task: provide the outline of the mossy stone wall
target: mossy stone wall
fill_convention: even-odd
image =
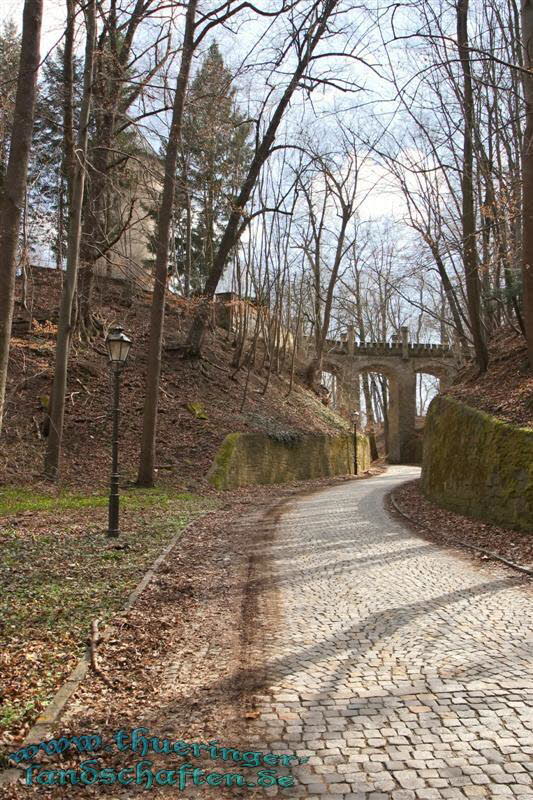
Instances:
[[[258,433],[233,433],[226,437],[217,454],[208,476],[210,481],[216,488],[226,490],[248,485],[283,483],[353,473],[354,467],[353,434],[330,435],[324,434],[295,434],[278,438]],[[370,448],[367,436],[358,435],[358,471],[365,471],[370,465]]]
[[[533,531],[533,429],[514,426],[463,404],[450,397],[440,395],[433,400],[428,411],[424,433],[422,477],[422,490],[428,498],[449,509],[518,530]]]

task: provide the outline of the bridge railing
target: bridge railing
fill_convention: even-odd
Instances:
[[[402,356],[403,352],[403,346],[402,342],[372,341],[374,342],[353,342],[353,351],[354,355],[371,355]],[[439,357],[450,357],[453,355],[452,348],[448,345],[416,342],[418,343],[408,343],[407,351],[408,357],[432,356]],[[328,351],[347,354],[349,351],[348,342],[345,340],[326,340],[326,347]]]

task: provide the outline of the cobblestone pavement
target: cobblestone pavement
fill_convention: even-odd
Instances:
[[[291,797],[414,800],[517,797],[533,800],[533,745],[532,594],[526,578],[496,565],[479,565],[457,551],[442,549],[416,535],[384,510],[384,495],[400,482],[418,476],[417,468],[392,466],[385,475],[369,480],[342,484],[293,501],[271,531],[256,544],[256,561],[262,566],[257,614],[271,615],[273,629],[262,646],[266,679],[258,699],[259,717],[250,732],[254,747],[309,757],[309,763],[291,770],[299,784],[296,789],[268,789]],[[274,613],[267,599],[274,589],[279,601],[281,617]]]

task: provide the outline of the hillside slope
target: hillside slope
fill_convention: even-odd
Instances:
[[[164,350],[162,371],[157,452],[158,479],[164,483],[191,488],[203,483],[216,451],[226,434],[236,431],[265,432],[279,436],[292,431],[333,433],[349,428],[344,420],[327,407],[296,378],[292,392],[288,397],[289,375],[273,375],[264,394],[267,369],[251,371],[244,409],[240,410],[246,382],[246,369],[235,374],[230,362],[234,351],[226,331],[219,328],[209,339],[202,362],[184,361],[176,350]],[[36,298],[32,311],[34,320],[50,320],[52,325],[33,323],[30,333],[20,301],[20,284],[12,341],[6,411],[0,462],[0,481],[4,483],[34,483],[41,478],[46,441],[41,435],[47,399],[50,393],[55,342],[55,327],[62,275],[54,270],[33,269],[29,296]],[[101,486],[107,482],[110,463],[110,378],[104,342],[102,338],[90,346],[74,343],[70,365],[61,482],[67,485]],[[150,296],[142,291],[132,295],[121,283],[105,281],[99,287],[99,313],[106,324],[120,323],[134,340],[129,362],[122,379],[121,472],[125,478],[135,480],[142,418]],[[171,296],[168,303],[165,336],[166,344],[182,340],[187,329],[187,310],[183,302]],[[185,407],[191,403],[202,403],[208,419],[199,419]]]
[[[477,368],[473,365],[466,366],[457,376],[453,386],[444,392],[467,404],[508,422],[525,427],[533,427],[533,376],[527,367],[527,349],[523,337],[511,330],[503,330],[493,339],[489,351],[490,357],[489,370],[479,377]]]

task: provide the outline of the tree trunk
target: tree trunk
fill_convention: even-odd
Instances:
[[[184,294],[188,299],[191,295],[192,265],[192,212],[191,193],[189,187],[189,180],[185,157],[182,172],[183,190],[183,194],[185,202],[186,212],[186,244],[185,263],[184,286]]]
[[[95,1],[90,0],[86,9],[86,40],[83,95],[79,124],[76,151],[70,139],[71,153],[65,152],[67,164],[73,164],[70,189],[67,265],[60,306],[53,382],[49,416],[50,422],[44,468],[46,477],[54,481],[59,477],[60,460],[64,422],[65,396],[67,385],[68,362],[73,324],[73,310],[77,281],[81,231],[82,210],[84,193],[89,119],[92,93],[95,34]],[[68,146],[68,124],[65,131]],[[69,51],[65,47],[65,58]],[[64,122],[68,122],[68,114]]]
[[[476,359],[480,372],[485,372],[488,365],[488,353],[481,319],[480,286],[476,242],[476,223],[474,205],[473,160],[474,108],[468,34],[468,8],[469,0],[457,0],[457,30],[458,48],[463,74],[464,130],[463,157],[463,165],[461,182],[462,190],[462,235],[463,257],[470,324],[473,340]]]
[[[88,191],[83,213],[84,221],[80,253],[81,266],[79,280],[79,316],[78,323],[82,338],[88,341],[92,339],[96,329],[92,312],[94,279],[97,260],[108,250],[106,215],[109,210],[108,184],[109,157],[113,144],[114,115],[109,113],[102,116],[102,120],[97,123],[96,140],[88,161]]]
[[[314,372],[310,372],[309,376],[315,384],[320,381],[322,370],[325,345],[329,329],[333,304],[334,292],[337,282],[339,270],[342,262],[345,238],[348,225],[351,218],[353,209],[351,205],[343,205],[341,227],[338,236],[334,261],[332,268],[324,306],[324,310],[320,335],[318,339],[317,350],[312,365]]]
[[[209,305],[216,291],[219,282],[223,274],[229,254],[237,242],[242,229],[241,218],[258,178],[263,165],[269,156],[280,124],[290,101],[309,65],[314,51],[326,31],[328,22],[338,4],[338,0],[326,0],[324,9],[316,23],[310,27],[305,37],[306,41],[304,48],[292,77],[280,101],[275,110],[265,133],[257,148],[225,229],[204,288],[204,300],[200,305],[189,330],[186,348],[190,357],[200,357],[209,315]]]
[[[458,338],[461,345],[461,350],[465,357],[468,356],[468,341],[463,324],[461,316],[461,311],[452,285],[438,248],[435,244],[429,243],[438,270],[442,285],[454,323]]]
[[[522,164],[522,201],[523,205],[522,248],[523,299],[524,304],[523,315],[523,321],[526,333],[529,365],[533,371],[533,4],[532,0],[523,0],[521,10],[522,32],[522,42],[524,58],[524,67],[529,70],[527,74],[523,73],[523,85],[526,108],[526,121],[523,141]]]
[[[139,469],[137,483],[141,486],[153,486],[154,480],[155,454],[158,402],[161,366],[161,357],[167,283],[170,228],[174,206],[178,157],[180,151],[183,113],[190,70],[194,49],[194,38],[196,11],[198,0],[189,0],[186,16],[184,39],[181,61],[174,100],[172,122],[166,154],[163,192],[158,216],[156,240],[157,244],[154,287],[151,310],[145,397]]]
[[[12,129],[15,135],[11,138],[9,158],[0,210],[0,433],[2,427],[15,291],[17,249],[21,216],[26,190],[28,165],[32,136],[37,88],[37,76],[40,60],[40,42],[43,0],[25,0],[24,8],[19,70]]]
[[[362,377],[362,383],[369,433],[370,453],[372,462],[378,460],[379,456],[379,452],[377,446],[375,430],[375,417],[371,392],[368,372],[363,372]],[[360,278],[360,272],[356,269],[355,276],[356,280],[355,287],[355,299],[360,342],[364,342],[366,338],[361,295]]]

